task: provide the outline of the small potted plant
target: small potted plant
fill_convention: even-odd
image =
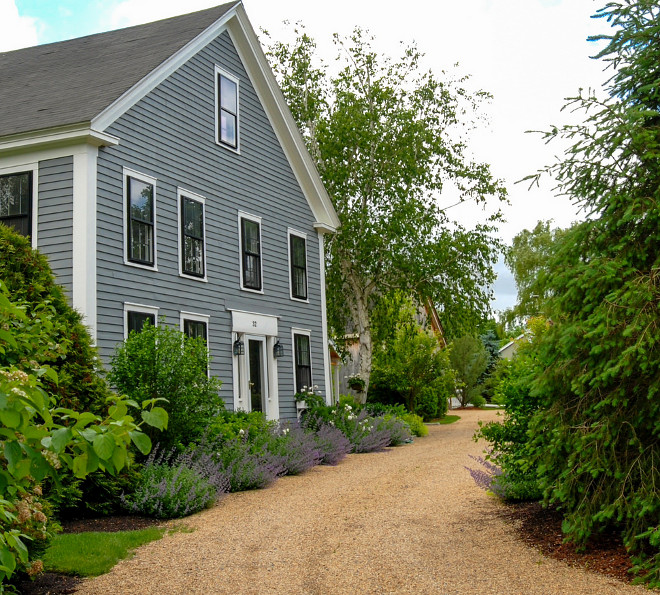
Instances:
[[[358,375],[353,376],[349,377],[347,382],[349,387],[353,390],[359,393],[363,392],[365,387],[365,380]]]

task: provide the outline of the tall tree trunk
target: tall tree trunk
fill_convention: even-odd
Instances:
[[[363,392],[358,394],[358,399],[361,403],[365,403],[369,386],[372,363],[372,355],[373,349],[370,322],[369,301],[371,293],[369,285],[365,286],[352,267],[350,262],[342,261],[346,288],[346,301],[350,311],[353,324],[359,336],[359,374],[365,383]]]

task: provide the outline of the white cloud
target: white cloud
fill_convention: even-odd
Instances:
[[[14,0],[0,0],[0,20],[2,33],[0,36],[0,51],[7,51],[35,45],[38,44],[37,19],[30,17],[20,16]]]

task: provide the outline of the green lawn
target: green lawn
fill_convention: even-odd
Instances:
[[[46,571],[55,572],[79,576],[96,576],[106,573],[119,561],[130,556],[133,550],[142,545],[161,538],[167,530],[163,528],[152,527],[146,529],[131,531],[109,532],[94,532],[63,534],[54,536],[43,557],[44,566]]]
[[[427,423],[434,424],[445,425],[453,423],[459,420],[461,416],[455,415],[446,415],[441,418],[435,419]]]

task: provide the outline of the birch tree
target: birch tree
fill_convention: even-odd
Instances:
[[[329,320],[335,336],[342,336],[349,327],[359,335],[360,374],[368,386],[372,360],[371,311],[376,300],[391,291],[402,290],[420,298],[431,297],[439,307],[447,331],[469,327],[489,310],[489,286],[494,278],[492,267],[499,244],[492,238],[493,220],[469,228],[450,219],[441,193],[447,182],[452,182],[452,203],[468,200],[483,203],[487,198],[504,199],[506,190],[493,178],[487,165],[468,159],[464,135],[480,103],[490,97],[484,92],[469,93],[465,88],[467,78],[441,80],[421,67],[422,56],[414,46],[406,48],[397,61],[374,52],[370,35],[357,28],[348,39],[334,35],[339,70],[333,75],[317,56],[315,42],[298,26],[294,43],[273,43],[268,54],[281,87],[339,215],[342,227],[327,243],[327,286]]]

